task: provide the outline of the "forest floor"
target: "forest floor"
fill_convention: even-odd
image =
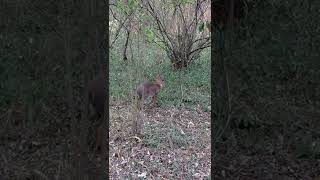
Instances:
[[[65,119],[65,113],[64,106],[59,106],[59,108],[53,110],[47,107],[42,117],[48,118],[40,121],[34,122],[33,126],[24,127],[21,123],[24,119],[23,108],[16,107],[16,109],[1,112],[0,117],[2,117],[0,127],[0,180],[23,179],[68,179],[73,171],[72,156],[71,148],[72,136],[69,119]],[[100,169],[101,159],[91,151],[88,155],[89,159],[87,166],[90,170],[90,174],[95,175]],[[52,119],[51,121],[46,119]],[[11,121],[6,119],[11,119]]]
[[[178,109],[174,108],[147,108],[143,111],[142,116],[143,123],[142,136],[138,137],[131,135],[132,111],[130,105],[118,104],[109,106],[110,110],[110,128],[109,135],[110,139],[109,146],[109,171],[110,179],[136,179],[140,178],[153,179],[209,179],[211,171],[211,161],[210,116],[210,112],[204,112],[200,110],[191,111],[183,108]]]
[[[288,180],[320,180],[320,121],[319,123],[320,112],[308,106],[297,106],[280,103],[267,103],[262,101],[256,103],[256,109],[254,114],[257,115],[255,119],[255,124],[248,128],[243,128],[234,129],[229,138],[216,144],[214,149],[213,174],[215,180],[229,179],[250,180],[271,180],[275,179]]]
[[[281,103],[266,103],[262,100],[256,103],[266,108],[255,111],[260,118],[269,116],[269,122],[260,120],[255,127],[249,130],[247,128],[235,130],[228,140],[216,144],[216,148],[213,155],[214,159],[211,165],[210,113],[199,110],[191,111],[187,109],[161,108],[148,109],[144,110],[142,137],[135,137],[131,135],[131,112],[130,105],[110,105],[110,116],[109,173],[111,179],[131,178],[162,179],[210,179],[211,166],[213,166],[212,178],[217,179],[270,180],[274,179],[293,180],[297,179],[306,180],[319,180],[320,174],[319,132],[315,130],[320,126],[319,118],[320,113],[310,107],[301,107],[289,105],[285,106]],[[282,118],[289,119],[291,121],[278,121]]]
[[[148,179],[209,179],[211,172],[215,180],[229,179],[252,180],[256,179],[263,180],[281,179],[286,180],[319,180],[320,176],[320,111],[315,108],[319,104],[298,106],[296,102],[291,104],[289,100],[275,98],[268,102],[264,99],[257,99],[247,111],[254,118],[247,122],[247,127],[235,127],[227,140],[217,142],[213,151],[213,160],[211,165],[211,123],[210,112],[205,112],[199,108],[192,110],[184,108],[169,108],[165,107],[147,108],[142,114],[143,125],[142,136],[136,137],[131,134],[132,112],[131,105],[118,103],[110,104],[109,109],[110,116],[109,133],[109,171],[110,179],[122,179],[126,178],[135,179],[143,178]],[[71,166],[67,160],[70,154],[63,153],[68,151],[70,147],[71,134],[66,121],[61,121],[59,125],[50,124],[37,125],[32,129],[9,127],[0,130],[0,179],[33,179],[38,177],[47,178],[53,177],[63,179],[63,175],[71,171]],[[56,119],[62,119],[62,113],[48,114],[46,116],[52,116]],[[93,155],[89,155],[93,162],[99,164],[100,160]]]

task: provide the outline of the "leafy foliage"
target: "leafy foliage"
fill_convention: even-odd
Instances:
[[[201,59],[193,64],[188,68],[182,71],[173,72],[170,63],[164,59],[166,54],[161,53],[159,56],[159,50],[157,46],[150,44],[144,44],[139,48],[146,49],[146,51],[142,51],[142,55],[137,54],[138,49],[132,49],[136,56],[141,56],[145,59],[143,63],[141,59],[134,59],[134,62],[129,62],[129,64],[119,61],[119,53],[117,53],[118,49],[114,49],[111,51],[110,62],[110,69],[113,69],[109,72],[110,78],[110,96],[122,100],[128,100],[135,95],[135,89],[139,83],[140,83],[144,80],[148,80],[153,81],[156,75],[159,73],[163,74],[166,82],[165,88],[159,94],[159,104],[162,106],[182,106],[193,107],[198,104],[200,104],[202,108],[207,109],[210,105],[210,81],[210,61],[211,55],[210,51],[206,51],[202,54]],[[159,59],[163,59],[163,63],[158,64],[156,60]],[[137,76],[136,71],[142,72],[141,76]]]

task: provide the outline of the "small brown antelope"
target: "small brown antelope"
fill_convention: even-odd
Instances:
[[[157,75],[154,83],[149,82],[145,82],[139,85],[136,91],[138,96],[138,102],[139,100],[138,108],[141,109],[141,106],[148,97],[152,97],[152,102],[153,106],[156,106],[157,102],[157,95],[162,88],[164,87],[165,83],[163,76]]]
[[[104,82],[103,74],[102,72],[94,79],[89,81],[88,86],[89,100],[89,104],[91,104],[92,105],[95,112],[95,114],[91,119],[97,120],[98,121],[96,127],[96,142],[95,150],[97,150],[101,149],[102,141],[102,124],[105,106],[106,96],[107,98],[106,86],[106,82]]]

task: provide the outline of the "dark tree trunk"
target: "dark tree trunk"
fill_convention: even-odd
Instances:
[[[229,117],[229,95],[228,91],[227,72],[223,55],[224,46],[223,42],[224,44],[223,39],[222,40],[223,35],[221,31],[217,38],[216,44],[214,47],[215,57],[213,61],[214,63],[213,75],[214,75],[215,104],[216,110],[215,108],[216,113],[215,122],[215,132],[217,136],[214,136],[215,138],[220,135],[227,129]]]
[[[127,30],[127,34],[125,43],[124,47],[123,56],[123,60],[126,62],[128,60],[127,55],[128,44],[130,37],[130,32],[131,31]]]
[[[215,134],[214,138],[218,139],[227,132],[230,124],[230,104],[229,95],[228,72],[226,64],[224,58],[225,45],[224,30],[222,30],[221,22],[214,22],[217,24],[215,25],[217,32],[216,37],[216,41],[214,44],[214,50],[215,54],[213,74],[214,74],[215,95],[216,105],[215,130]],[[234,0],[230,0],[229,12],[230,12],[228,21],[228,30],[230,49],[232,42],[233,20],[234,12],[233,14],[234,8]]]

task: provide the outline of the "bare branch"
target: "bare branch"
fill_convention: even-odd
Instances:
[[[197,0],[196,2],[188,4],[185,6],[182,4],[176,4],[173,8],[169,8],[164,10],[156,6],[161,6],[161,4],[167,2],[166,0],[159,1],[151,0],[145,1],[141,0],[141,5],[146,11],[154,20],[155,36],[161,40],[157,42],[153,40],[155,44],[162,48],[159,42],[163,43],[164,45],[163,49],[165,50],[174,67],[177,68],[185,67],[192,61],[198,57],[200,52],[204,49],[211,46],[210,35],[209,36],[204,32],[197,32],[197,27],[204,19],[207,7],[204,7],[208,4],[208,0]]]
[[[121,23],[116,31],[115,39],[113,40],[109,47],[110,47],[111,49],[118,38],[121,30],[124,26],[126,28],[124,25],[131,16],[133,13],[132,11],[131,14],[127,16],[126,17]],[[114,12],[110,9],[110,11],[114,18],[119,22],[121,21],[115,16]]]

